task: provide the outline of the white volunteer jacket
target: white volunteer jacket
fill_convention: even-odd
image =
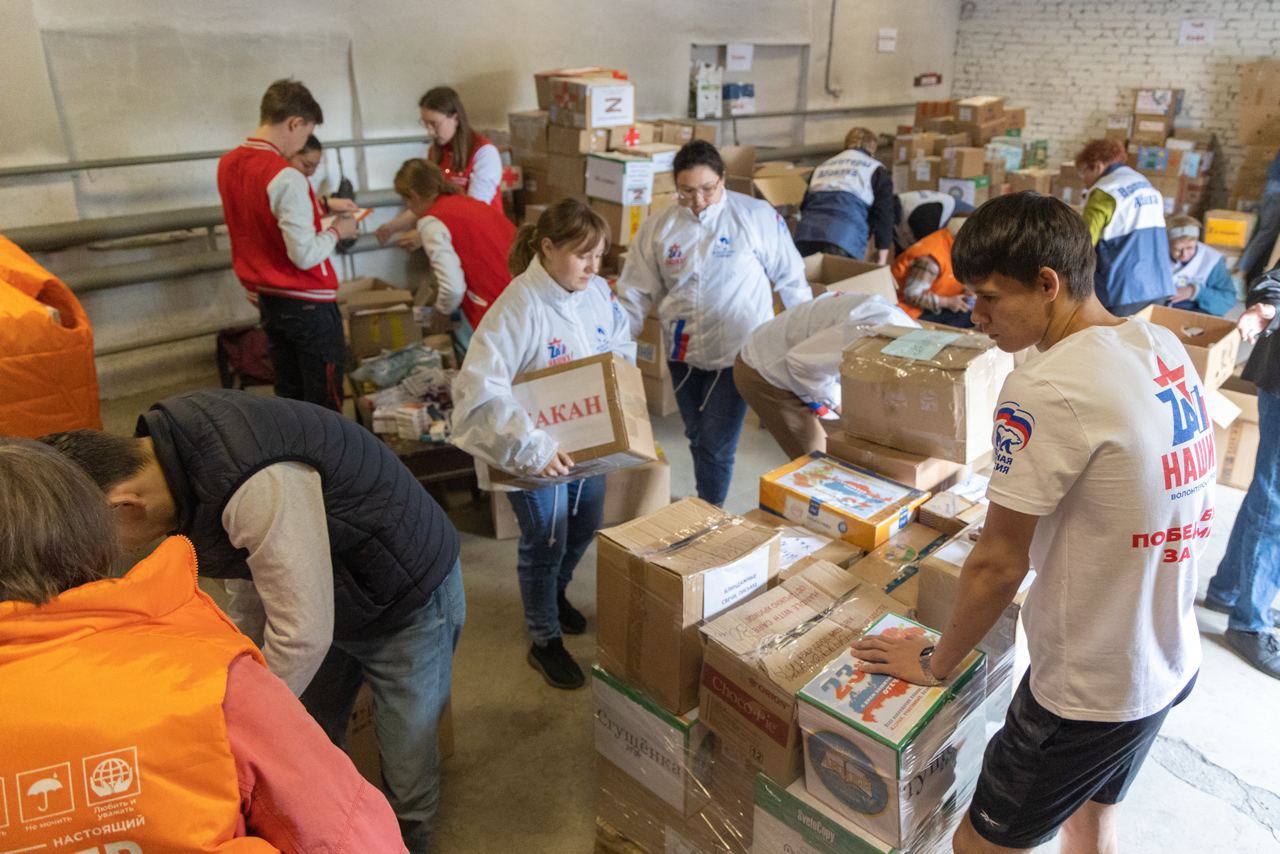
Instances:
[[[657,303],[667,358],[709,371],[730,367],[752,330],[773,316],[772,293],[776,291],[787,309],[813,298],[802,261],[784,221],[767,202],[726,190],[721,200],[697,215],[681,204],[667,208],[642,223],[618,282],[619,301],[630,319],[632,334],[638,334],[652,304]]]
[[[553,458],[558,446],[543,430],[536,429],[529,415],[511,394],[512,379],[523,373],[612,351],[634,363],[635,345],[626,318],[604,280],[596,276],[585,291],[571,293],[558,285],[535,258],[524,273],[515,278],[492,305],[473,334],[467,354],[453,385],[452,444],[504,470],[523,475],[539,473]]]
[[[843,350],[853,341],[868,334],[877,323],[918,328],[918,323],[895,305],[878,295],[828,292],[809,302],[783,312],[754,331],[741,352],[742,360],[774,386],[791,392],[823,418],[834,419],[839,417],[835,411],[841,404],[840,368]]]

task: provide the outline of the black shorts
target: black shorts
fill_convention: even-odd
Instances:
[[[1043,708],[1032,696],[1027,673],[1013,697],[1004,726],[988,744],[968,818],[979,835],[993,844],[1013,848],[1034,848],[1053,838],[1062,824],[1088,800],[1106,805],[1120,803],[1139,770],[1169,710],[1188,696],[1197,680],[1193,677],[1168,707],[1145,718],[1126,722],[1095,722],[1064,719]]]

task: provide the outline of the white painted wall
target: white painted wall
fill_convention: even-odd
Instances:
[[[1280,0],[1199,0],[1195,2],[1153,2],[1149,0],[966,0],[961,6],[956,59],[956,96],[980,94],[1004,94],[1012,104],[1028,106],[1028,126],[1023,134],[1049,139],[1053,159],[1071,159],[1086,140],[1102,135],[1107,114],[1132,112],[1134,87],[1174,87],[1186,89],[1183,122],[1215,131],[1223,157],[1211,189],[1211,204],[1222,204],[1238,170],[1243,149],[1235,134],[1240,88],[1239,67],[1246,62],[1280,55]],[[1215,39],[1211,45],[1190,47],[1177,45],[1180,22],[1190,17],[1216,21]]]
[[[78,0],[0,0],[7,38],[0,60],[0,115],[22,119],[0,122],[0,166],[231,147],[254,126],[261,90],[274,78],[291,75],[306,82],[326,110],[322,139],[418,133],[416,99],[429,86],[447,83],[461,91],[475,125],[502,128],[507,112],[534,106],[532,72],[548,67],[600,63],[625,68],[637,85],[637,111],[648,118],[684,112],[691,45],[744,41],[801,48],[763,48],[758,86],[814,108],[908,104],[917,98],[949,95],[959,0],[837,0],[832,75],[838,98],[824,92],[830,0],[653,0],[644,4],[619,0],[474,0],[470,3],[308,0],[154,3],[135,0],[90,5]],[[213,161],[0,181],[0,228],[217,203]],[[102,345],[109,345],[254,317],[230,274],[89,293],[84,300]],[[213,344],[207,337],[180,347],[171,346],[99,359],[104,394],[112,396],[210,370]],[[800,123],[796,139],[785,139],[793,123],[738,124],[741,142],[815,142],[839,139],[854,121],[888,131],[911,114],[907,108]],[[58,272],[204,248],[201,240],[159,248],[61,252],[40,259]],[[386,188],[399,162],[422,151],[417,145],[368,149],[360,163],[348,152],[347,173],[366,175],[368,187]],[[391,252],[357,256],[356,271],[403,280],[404,259]],[[875,53],[876,32],[886,25],[899,29],[897,53]],[[943,73],[943,87],[915,91],[910,78],[926,70]]]

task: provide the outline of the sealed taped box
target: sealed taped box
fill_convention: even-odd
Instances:
[[[591,200],[590,207],[604,219],[610,230],[611,238],[614,245],[627,246],[632,243],[639,228],[649,213],[649,206],[641,204],[624,205],[596,198]]]
[[[970,468],[962,464],[888,447],[850,435],[842,431],[836,431],[827,435],[827,453],[845,462],[877,473],[891,480],[919,490],[932,491],[946,488],[966,475]]]
[[[641,518],[600,531],[597,536],[597,612],[600,662],[607,670],[637,687],[667,710],[678,713],[697,705],[702,656],[698,628],[704,620],[765,589],[778,570],[779,532],[750,523],[698,499],[688,497]]]
[[[585,173],[586,192],[588,196],[622,205],[647,205],[651,202],[654,173],[654,164],[650,158],[632,156],[617,152],[595,153],[587,157]]]
[[[941,547],[951,538],[948,534],[916,522],[908,525],[883,544],[852,565],[849,570],[860,579],[883,591],[901,604],[900,613],[915,614],[919,590],[916,565],[924,556]]]
[[[971,465],[991,451],[992,416],[1002,384],[1014,366],[1012,356],[999,350],[990,338],[977,333],[878,326],[873,334],[857,340],[845,349],[841,369],[843,399],[858,402],[843,409],[841,425],[845,432],[859,438],[915,453]]]
[[[993,96],[977,96],[960,100],[956,103],[956,116],[959,122],[968,123],[984,123],[996,120],[1002,117],[1004,101],[1003,97]]]
[[[806,256],[803,260],[806,278],[815,297],[829,291],[844,293],[862,293],[882,296],[891,303],[897,303],[896,284],[888,267],[841,256],[823,253]]]
[[[898,854],[899,849],[883,841],[810,795],[802,779],[786,787],[762,773],[757,778],[755,794],[754,833],[754,854],[777,854],[782,851],[791,854]]]
[[[696,121],[689,119],[670,119],[659,122],[659,139],[662,143],[682,146],[696,139],[703,140],[715,144],[717,136],[717,130],[715,125]]]
[[[820,452],[813,452],[760,477],[760,508],[833,538],[838,538],[864,549],[874,549],[911,521],[917,507],[928,498],[928,493],[893,482],[875,473],[849,465]]]
[[[638,121],[632,124],[609,128],[609,134],[608,149],[613,150],[628,146],[642,145],[655,142],[660,142],[659,124],[648,122]]]
[[[1235,368],[1241,340],[1234,321],[1219,317],[1158,305],[1143,309],[1138,316],[1171,330],[1183,345],[1205,388],[1214,389],[1222,385],[1232,374]]]
[[[805,761],[805,786],[810,793],[880,839],[899,848],[908,848],[926,834],[946,802],[973,787],[981,761],[985,722],[980,710],[984,689],[982,652],[972,652],[956,669],[955,675],[943,686],[928,687],[909,684],[889,676],[862,672],[852,651],[846,650],[798,692]],[[877,635],[890,628],[921,633],[935,640],[938,636],[918,623],[891,613],[881,618],[866,634]]]
[[[545,148],[549,153],[567,155],[582,155],[606,151],[608,147],[609,130],[604,128],[594,129],[582,129],[551,125],[547,130]]]
[[[1257,214],[1228,210],[1216,209],[1205,212],[1204,242],[1214,246],[1238,249],[1243,249],[1248,243],[1257,220]]]
[[[705,640],[699,710],[701,719],[716,735],[743,751],[751,761],[779,782],[791,782],[803,773],[795,694],[822,668],[882,616],[898,607],[896,602],[832,563],[809,559],[803,569],[775,587],[743,603],[707,623],[701,630]]]
[[[551,101],[548,107],[549,123],[565,127],[591,129],[631,125],[634,121],[634,87],[630,82],[610,77],[557,77],[550,80]]]
[[[845,567],[865,554],[864,550],[838,539],[832,539],[804,528],[793,525],[783,518],[756,508],[744,514],[743,518],[755,524],[777,529],[781,535],[779,551],[779,578],[784,580],[791,574],[789,570],[794,566],[798,567],[803,560],[810,557]]]
[[[656,460],[657,452],[647,411],[642,379],[639,369],[616,354],[606,353],[519,375],[512,384],[512,394],[529,415],[535,428],[545,431],[576,463],[570,474],[560,478],[521,476],[489,466],[489,476],[492,483],[527,488],[538,488],[553,483],[566,482]]]
[[[517,153],[543,154],[547,153],[548,133],[548,114],[546,110],[530,110],[510,113],[508,117],[512,150]]]
[[[555,69],[534,73],[536,94],[539,108],[543,110],[548,110],[552,103],[554,91],[553,80],[557,78],[578,77],[611,78],[618,80],[627,80],[627,74],[623,71],[602,66],[584,66],[580,67]]]

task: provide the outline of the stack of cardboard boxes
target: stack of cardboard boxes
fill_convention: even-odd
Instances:
[[[1021,134],[1026,122],[1026,108],[1005,108],[1003,97],[977,96],[961,100],[917,102],[915,121],[909,133],[900,133],[895,142],[893,176],[897,192],[913,190],[939,190],[976,207],[993,196],[1008,192],[1007,173],[1022,167],[1024,159]],[[1006,149],[1017,151],[1012,160]]]

